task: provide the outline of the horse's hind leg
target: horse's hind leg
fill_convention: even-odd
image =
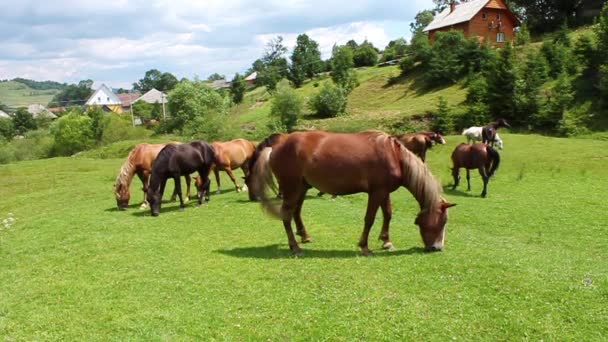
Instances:
[[[459,172],[459,168],[455,166],[452,169],[452,173],[454,180],[454,184],[452,188],[452,190],[455,190],[459,184],[460,177]]]
[[[137,174],[143,185],[143,200],[140,206],[140,209],[144,209],[148,208],[147,193],[149,184],[149,180],[150,176],[148,172],[144,171],[140,171],[142,172],[137,172]]]
[[[487,194],[487,186],[489,179],[486,170],[484,166],[483,166],[479,168],[479,172],[482,177],[483,181],[483,190],[480,197],[485,198]]]
[[[294,217],[295,212],[298,207],[298,203],[302,192],[306,191],[302,189],[295,189],[290,191],[285,191],[283,194],[283,201],[281,209],[281,213],[284,227],[287,236],[290,249],[294,255],[301,255],[301,250],[295,238],[292,227],[291,222]]]
[[[468,169],[466,169],[467,186],[467,191],[471,191],[470,180],[470,170]]]
[[[296,226],[297,231],[296,234],[301,237],[301,243],[308,243],[312,241],[312,239],[306,230],[301,217],[301,212],[306,194],[307,190],[304,190],[298,200],[297,205],[294,212],[294,219]]]
[[[382,210],[383,214],[383,222],[382,229],[380,234],[379,239],[383,241],[383,245],[382,248],[390,250],[394,249],[394,246],[390,240],[389,233],[389,227],[392,216],[392,207],[390,197],[388,194],[383,201],[380,206]]]
[[[372,254],[368,247],[368,240],[369,234],[374,222],[377,211],[384,197],[376,194],[368,194],[368,202],[366,214],[365,216],[364,227],[359,243],[359,246],[363,255],[367,256],[371,256]]]
[[[183,211],[185,207],[182,194],[181,183],[181,178],[178,174],[178,176],[173,177],[175,182],[175,191],[177,194],[179,198],[180,202],[180,211]]]
[[[184,199],[184,203],[188,203],[189,201],[191,190],[191,178],[189,174],[184,176],[185,178],[187,191],[186,195]]]

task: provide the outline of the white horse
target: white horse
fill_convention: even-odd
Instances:
[[[469,128],[464,130],[463,129],[462,135],[466,136],[467,138],[467,143],[475,142],[478,141],[482,141],[482,131],[483,127],[473,126]],[[503,148],[503,142],[501,138],[499,137],[498,133],[496,133],[494,142],[498,147],[501,151]]]

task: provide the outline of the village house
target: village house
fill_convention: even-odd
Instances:
[[[56,119],[57,117],[56,115],[51,112],[44,106],[40,104],[31,104],[27,106],[27,111],[31,114],[33,118],[43,117],[47,117],[51,119]]]
[[[520,22],[516,16],[509,8],[504,0],[473,0],[457,5],[453,3],[440,13],[436,15],[434,19],[423,31],[428,33],[430,42],[433,43],[437,32],[456,30],[462,30],[466,38],[473,37],[478,37],[481,42],[485,42],[493,46],[498,47],[503,46],[505,42],[513,42],[515,35],[515,27],[519,26]]]
[[[257,71],[255,71],[246,77],[244,80],[247,86],[254,86],[256,83],[258,74]]]
[[[102,84],[100,88],[96,90],[86,102],[84,106],[90,107],[99,106],[103,111],[109,112],[122,113],[123,109],[121,101],[116,94],[113,93],[111,89],[104,84]]]

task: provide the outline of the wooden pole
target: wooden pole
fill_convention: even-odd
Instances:
[[[135,127],[135,123],[133,110],[132,103],[130,103],[130,108],[132,120],[132,124],[134,128]]]
[[[166,121],[165,103],[165,94],[163,93],[161,93],[161,98],[163,113],[163,121]]]

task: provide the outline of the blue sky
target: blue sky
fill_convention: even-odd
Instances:
[[[361,42],[366,38],[381,49],[392,39],[410,36],[409,25],[419,10],[433,7],[432,0],[371,1],[267,0],[250,1],[238,0],[106,0],[102,1],[74,0],[0,0],[0,80],[18,77],[65,82],[77,82],[82,79],[93,79],[97,84],[104,83],[113,87],[129,87],[151,68],[171,72],[179,78],[197,76],[204,78],[215,72],[231,76],[236,72],[244,72],[254,60],[262,55],[265,43],[276,35],[283,35],[287,47],[293,47],[297,35],[305,32],[319,43],[324,58],[328,57],[334,43],[342,44],[351,39]]]

